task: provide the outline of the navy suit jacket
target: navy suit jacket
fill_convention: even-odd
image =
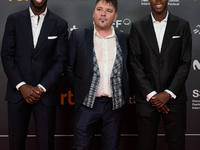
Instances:
[[[55,14],[48,10],[43,23],[36,47],[34,50],[31,22],[29,11],[29,9],[27,9],[10,15],[7,19],[3,40],[1,53],[3,66],[8,79],[6,96],[6,100],[15,103],[19,102],[23,98],[20,92],[15,88],[17,84],[23,81],[30,85],[35,86],[39,84],[43,85],[47,90],[47,92],[43,94],[40,100],[44,105],[49,106],[56,104],[57,88],[55,86],[61,74],[64,70],[67,58],[68,34],[68,25],[66,21]]]
[[[176,99],[171,99],[167,102],[175,104],[180,103],[187,101],[187,97],[185,87],[185,82],[188,76],[190,68],[192,47],[192,38],[190,28],[188,22],[180,18],[169,13],[166,29],[160,54],[159,50],[151,16],[150,14],[142,19],[132,24],[130,35],[130,44],[131,48],[130,55],[130,64],[137,84],[138,90],[136,97],[136,101],[140,102],[147,103],[146,97],[150,92],[155,91],[159,93],[167,89],[173,92],[177,97]]]
[[[75,110],[79,108],[89,91],[90,85],[92,81],[93,71],[93,34],[94,28],[92,27],[90,28],[74,30],[71,35],[69,42],[69,57],[68,64],[67,66],[65,75],[69,82],[73,85],[74,89],[75,109]],[[115,32],[119,40],[119,44],[120,44],[122,50],[123,64],[123,69],[122,88],[124,97],[127,102],[128,100],[129,95],[128,82],[127,59],[128,51],[128,35],[124,33],[120,32],[116,30]]]

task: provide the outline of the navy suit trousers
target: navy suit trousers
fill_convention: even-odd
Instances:
[[[165,138],[168,145],[168,149],[171,150],[185,150],[185,142],[186,122],[186,102],[179,104],[166,104],[169,109],[169,113],[167,114],[159,113],[156,108],[151,106],[151,104],[139,103],[136,104],[137,121],[139,137],[139,144],[140,150],[154,150],[156,149],[157,137],[157,133],[160,120],[161,116],[163,121],[165,132]]]
[[[19,101],[21,102],[16,103],[12,103],[8,102],[8,116],[9,134],[10,150],[25,150],[26,140],[27,135],[28,131],[28,127],[30,118],[32,111],[35,120],[36,130],[36,137],[38,148],[38,150],[54,150],[54,138],[55,128],[56,110],[56,106],[47,107],[43,105],[40,101],[34,104],[29,104],[24,100]]]
[[[117,150],[119,144],[120,134],[124,108],[123,107],[119,109],[115,110],[112,110],[112,98],[102,97],[98,98],[96,98],[95,101],[93,108],[89,108],[83,105],[81,105],[79,109],[75,112],[75,117],[74,138],[74,144],[73,148],[76,150],[90,150],[92,147],[92,143],[96,128],[97,128],[98,124],[101,124],[101,132],[102,150]]]

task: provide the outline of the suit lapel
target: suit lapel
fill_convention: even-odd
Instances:
[[[177,29],[179,22],[179,20],[175,20],[173,16],[174,15],[169,14],[166,28],[164,37],[162,46],[161,51],[162,54],[167,48],[171,41],[173,36]]]
[[[37,52],[39,49],[45,42],[48,38],[48,35],[49,37],[51,31],[55,24],[55,20],[51,14],[52,13],[48,10],[47,9],[47,13],[44,19],[44,21],[41,29],[40,34],[38,38],[38,41],[34,52]]]
[[[22,33],[24,37],[25,41],[24,43],[27,43],[31,51],[33,52],[34,49],[33,42],[32,28],[30,16],[29,9],[26,9],[25,12],[22,13],[22,18],[20,18],[20,25]]]
[[[116,30],[115,31],[115,32],[118,38],[120,47],[121,47],[122,54],[123,60],[123,62],[126,62],[127,50],[126,51],[127,47],[127,42],[125,38],[121,38],[121,35],[122,33]],[[124,65],[126,65],[125,63]]]
[[[146,37],[148,42],[151,47],[159,57],[159,54],[160,56],[159,51],[158,45],[157,41],[153,25],[151,15],[148,15],[148,16],[144,18],[141,22],[141,25],[144,32],[145,36]]]
[[[93,41],[93,33],[94,29],[92,28],[88,28],[90,29],[85,29],[85,34],[86,44],[86,48],[88,56],[88,57],[90,64],[92,70],[93,68],[93,46],[94,48]]]
[[[116,75],[121,75],[121,70],[119,69],[121,69],[123,65],[122,66],[123,62],[123,56],[122,49],[120,45],[118,36],[116,36],[116,57],[114,61],[114,64],[112,69],[111,78],[112,78]],[[122,43],[122,40],[121,41]]]

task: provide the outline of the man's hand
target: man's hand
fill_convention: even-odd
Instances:
[[[165,104],[163,107],[157,108],[156,109],[160,112],[167,114],[168,114],[169,110],[169,109]]]
[[[32,104],[38,102],[41,97],[42,92],[40,91],[38,87],[35,87],[25,84],[26,85],[22,85],[19,89],[23,97],[26,101],[27,103]]]
[[[153,107],[160,108],[161,108],[167,103],[170,98],[169,94],[165,91],[163,92],[162,92],[153,96],[150,101]]]

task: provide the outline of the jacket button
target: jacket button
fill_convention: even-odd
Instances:
[[[32,63],[35,63],[35,59],[32,59]]]
[[[33,74],[29,73],[27,74],[30,76]]]

